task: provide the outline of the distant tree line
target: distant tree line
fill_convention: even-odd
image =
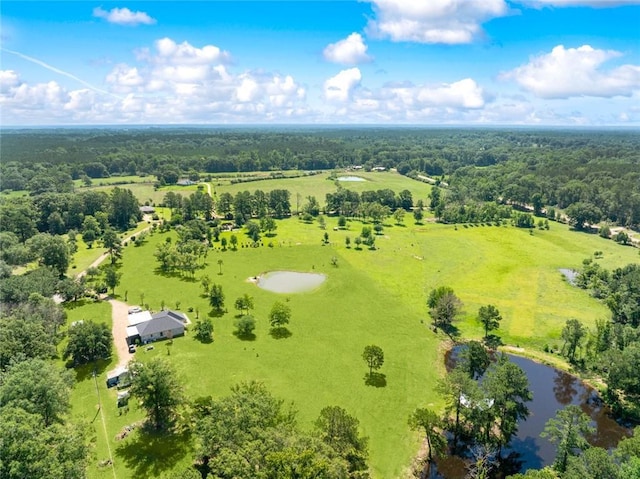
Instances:
[[[72,179],[90,179],[118,175],[155,175],[161,185],[175,183],[180,178],[198,179],[200,173],[290,170],[324,170],[359,165],[366,171],[379,165],[417,179],[427,176],[440,185],[447,185],[446,204],[453,205],[492,202],[530,207],[535,215],[545,215],[551,219],[550,209],[567,210],[567,215],[578,228],[603,220],[626,226],[640,225],[640,139],[632,132],[600,132],[532,130],[390,129],[312,129],[280,131],[169,128],[160,130],[121,131],[117,130],[15,131],[3,132],[3,161],[0,167],[0,190],[27,190],[36,195],[48,192],[70,192],[73,188]]]

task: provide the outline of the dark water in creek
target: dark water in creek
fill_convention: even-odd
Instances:
[[[596,432],[588,438],[590,445],[606,448],[615,447],[621,438],[632,435],[631,429],[618,424],[613,418],[609,409],[602,401],[595,390],[581,382],[578,378],[549,366],[518,356],[508,355],[510,361],[518,365],[526,373],[534,399],[528,403],[530,415],[526,420],[520,422],[517,435],[513,438],[509,447],[503,449],[503,457],[515,452],[516,464],[520,464],[520,472],[533,468],[537,469],[553,463],[555,455],[555,445],[540,436],[548,420],[554,416],[558,410],[572,404],[577,405],[592,419],[592,425],[596,428]],[[426,477],[453,479],[464,478],[468,471],[464,461],[456,457],[448,457],[438,461],[437,471],[433,471]],[[448,367],[452,366],[451,353],[448,353],[446,359]]]

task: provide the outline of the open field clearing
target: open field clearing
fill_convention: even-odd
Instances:
[[[463,337],[481,338],[483,331],[475,318],[479,305],[495,304],[504,316],[498,333],[506,344],[541,350],[545,344],[560,344],[559,333],[567,318],[578,318],[588,326],[610,314],[605,306],[563,279],[559,268],[581,268],[582,260],[602,250],[601,266],[611,268],[638,261],[638,251],[592,235],[570,231],[566,225],[551,222],[551,229],[530,231],[509,226],[456,226],[431,223],[416,225],[408,214],[402,227],[387,219],[383,233],[376,237],[376,250],[346,248],[345,237],[356,238],[364,224],[351,220],[345,230],[336,230],[337,218],[328,217],[324,231],[316,221],[308,225],[295,217],[278,221],[275,237],[264,237],[259,248],[243,247],[250,242],[243,232],[234,232],[240,240],[238,251],[222,251],[218,242],[207,256],[207,266],[192,278],[160,275],[153,254],[157,245],[175,237],[174,232],[153,234],[143,247],[126,246],[120,270],[123,276],[115,294],[122,300],[126,292],[129,304],[146,303],[155,312],[164,306],[185,312],[193,321],[211,313],[199,279],[206,274],[223,288],[227,313],[214,318],[214,342],[202,345],[189,334],[169,342],[156,342],[152,351],[137,350],[136,358],[143,361],[155,356],[165,356],[176,366],[187,397],[227,395],[232,384],[253,379],[263,381],[275,396],[295,404],[301,426],[309,430],[324,405],[340,405],[360,420],[361,431],[370,438],[370,463],[375,478],[399,477],[419,448],[419,439],[407,426],[407,415],[418,406],[443,407],[442,401],[434,387],[443,370],[440,343],[447,338],[430,330],[425,297],[431,289],[441,285],[451,286],[464,303],[465,315],[457,325]],[[106,391],[104,371],[98,378],[117,478],[155,475],[190,463],[193,445],[187,437],[149,439],[136,432],[122,442],[113,440],[122,427],[143,417],[133,403],[127,415],[119,416],[115,406],[115,390]],[[278,270],[325,273],[328,279],[314,292],[278,295],[261,289],[247,279],[264,272]],[[254,298],[257,324],[254,341],[242,341],[233,334],[235,314],[232,303],[245,292]],[[363,378],[368,370],[360,355],[367,344],[378,344],[385,352],[385,387],[366,386]],[[96,391],[92,376],[79,372],[80,381],[74,392],[74,412],[90,422],[96,414]],[[285,301],[292,308],[291,337],[275,340],[269,333],[267,314],[276,300]],[[323,198],[324,184],[317,177],[276,180],[227,187],[249,189],[285,187],[294,193],[296,181],[305,185],[299,189]],[[110,322],[105,304],[81,306],[69,311],[69,320],[90,317]],[[108,451],[96,418],[96,462],[107,457]],[[110,468],[91,468],[90,477],[114,477]],[[321,245],[325,231],[329,234],[329,245]],[[328,192],[335,189],[332,182],[325,180]],[[170,450],[172,460],[159,460]],[[140,460],[143,445],[147,460]],[[417,189],[426,186],[414,181]],[[376,188],[391,187],[386,183]]]

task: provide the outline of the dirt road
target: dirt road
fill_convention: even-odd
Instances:
[[[125,303],[113,299],[109,299],[112,309],[112,333],[115,347],[118,358],[118,362],[114,369],[126,365],[132,357],[128,350],[128,346],[126,342],[127,335],[126,330],[128,323],[127,319],[129,306]]]

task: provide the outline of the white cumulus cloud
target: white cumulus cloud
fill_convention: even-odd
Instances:
[[[470,43],[482,33],[481,24],[490,19],[503,16],[509,12],[509,8],[504,0],[367,0],[373,3],[376,17],[369,22],[368,30],[371,34],[390,39],[397,42],[404,41],[409,42],[459,44]]]
[[[362,78],[361,71],[357,68],[351,68],[340,72],[336,75],[328,79],[324,83],[324,96],[326,100],[344,102],[348,101],[351,97],[355,88],[359,85]]]
[[[329,45],[324,49],[323,53],[324,59],[330,62],[347,65],[354,65],[371,61],[371,57],[367,53],[367,46],[364,42],[362,36],[358,33],[351,33],[348,37],[337,42]]]
[[[104,10],[100,6],[93,9],[93,17],[102,18],[106,20],[110,23],[129,26],[136,26],[142,24],[150,25],[156,23],[156,20],[143,11],[132,11],[127,8],[114,8],[109,11]]]
[[[155,41],[157,55],[153,58],[158,62],[165,62],[175,64],[187,65],[192,65],[229,62],[230,57],[229,52],[221,50],[219,47],[212,45],[206,45],[201,48],[195,47],[185,41],[179,44],[167,37]]]
[[[501,74],[500,78],[508,80],[513,79],[524,89],[541,98],[554,99],[589,96],[598,97],[631,96],[635,90],[640,90],[640,66],[627,64],[607,70],[601,68],[604,62],[623,55],[618,51],[596,49],[588,45],[584,45],[578,48],[566,48],[562,45],[558,45],[549,53],[534,57],[526,64]]]

